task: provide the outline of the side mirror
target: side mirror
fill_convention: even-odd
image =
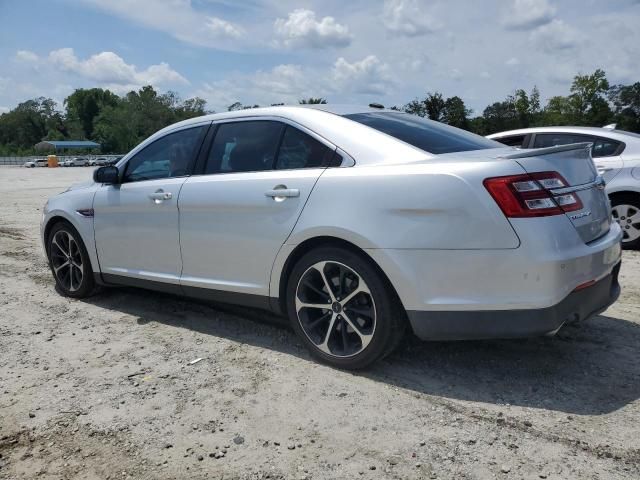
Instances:
[[[109,184],[119,184],[119,172],[116,166],[104,166],[96,169],[93,173],[93,178],[94,182],[98,183]]]

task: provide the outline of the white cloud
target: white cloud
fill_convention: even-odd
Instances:
[[[383,95],[388,93],[389,89],[393,82],[390,77],[388,65],[382,62],[374,55],[370,55],[361,60],[350,63],[342,57],[338,58],[334,64],[332,74],[334,84],[341,89],[357,93],[366,94]]]
[[[550,23],[540,27],[533,31],[530,36],[531,40],[539,45],[546,53],[555,53],[575,47],[585,39],[580,32],[563,21],[555,19]]]
[[[243,30],[239,27],[232,24],[231,23],[216,17],[208,17],[206,20],[206,25],[213,35],[217,37],[224,36],[232,38],[240,38],[243,34]]]
[[[249,74],[234,74],[216,82],[207,82],[192,94],[206,99],[209,105],[217,111],[224,110],[233,103],[239,101],[247,105],[259,104],[263,106],[275,103],[297,104],[299,99],[312,96],[326,96],[330,91],[330,86],[322,84],[324,77],[316,72],[294,64],[280,64],[268,70],[262,70]]]
[[[505,63],[506,66],[508,66],[512,67],[520,65],[521,62],[520,61],[517,57],[510,57]]]
[[[20,61],[27,63],[33,63],[38,61],[39,59],[38,55],[31,51],[27,50],[18,50],[16,53],[15,58]]]
[[[508,29],[523,30],[529,30],[547,24],[552,21],[556,12],[556,8],[549,4],[547,0],[512,0],[511,6],[506,11],[503,17],[503,23]]]
[[[123,86],[127,88],[149,84],[154,85],[189,84],[188,80],[174,70],[166,63],[152,65],[143,70],[139,70],[135,65],[128,64],[119,56],[112,52],[102,52],[91,56],[85,60],[78,59],[72,48],[63,48],[58,50],[51,51],[48,56],[48,62],[55,68],[67,72],[73,73],[84,78],[96,81],[102,84],[109,85]]]
[[[281,38],[284,46],[298,46],[314,48],[341,47],[349,45],[353,38],[347,26],[338,23],[333,17],[327,16],[317,21],[315,12],[305,9],[297,9],[289,13],[288,19],[278,18],[274,24],[276,35]]]
[[[218,17],[207,15],[193,8],[191,0],[83,0],[100,9],[154,29],[165,32],[184,42],[196,45],[224,49],[236,49],[238,39],[244,36],[244,30],[239,26]]]
[[[439,28],[439,23],[427,12],[425,4],[421,3],[416,0],[385,0],[384,7],[384,23],[387,30],[395,35],[413,37],[430,33]]]
[[[463,76],[462,72],[457,68],[454,68],[450,70],[449,74],[450,78],[454,80],[454,81],[458,81],[462,80]]]
[[[10,110],[10,108],[5,106],[0,106],[0,114],[9,112]]]

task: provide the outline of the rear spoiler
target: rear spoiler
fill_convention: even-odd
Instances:
[[[593,144],[592,142],[581,142],[571,144],[554,146],[550,147],[534,149],[521,150],[516,153],[501,156],[498,158],[509,159],[518,159],[541,156],[546,155],[575,150],[588,150],[589,152]]]

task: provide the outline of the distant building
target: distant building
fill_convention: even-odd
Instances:
[[[60,150],[73,149],[96,149],[100,148],[101,144],[91,141],[43,141],[35,144],[35,149],[44,151],[47,150],[55,150],[56,152]]]

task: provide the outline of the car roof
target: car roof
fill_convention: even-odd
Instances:
[[[534,133],[567,133],[593,135],[615,139],[623,142],[633,138],[637,138],[636,136],[628,132],[612,129],[597,127],[573,126],[547,126],[543,127],[537,127],[527,128],[505,131],[489,135],[486,136],[489,138],[500,138],[513,135],[522,135]]]
[[[255,108],[210,114],[189,119],[169,126],[157,132],[125,156],[123,162],[150,142],[172,131],[193,125],[202,125],[212,121],[239,119],[281,118],[302,126],[336,146],[357,160],[357,164],[403,163],[431,158],[435,156],[370,127],[344,117],[349,114],[366,113],[395,112],[388,109],[357,105],[335,104],[319,104],[317,105],[289,105]]]
[[[524,135],[534,133],[562,133],[592,135],[607,138],[621,142],[626,145],[624,150],[621,155],[628,158],[640,158],[640,135],[630,132],[612,129],[596,127],[570,126],[550,126],[546,127],[536,127],[513,130],[487,135],[487,138],[496,140],[507,136],[516,135]]]

